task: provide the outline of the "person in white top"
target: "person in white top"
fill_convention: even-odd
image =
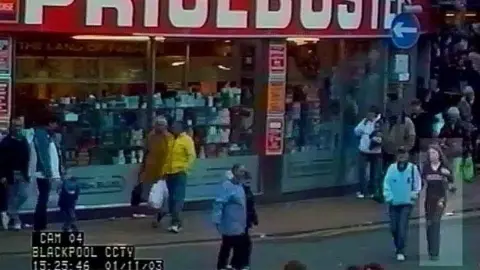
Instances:
[[[36,171],[35,175],[37,183],[38,197],[34,215],[34,231],[40,231],[45,230],[47,226],[47,208],[50,192],[52,187],[52,183],[59,182],[63,173],[61,158],[61,153],[55,136],[59,126],[56,118],[52,117],[46,123],[45,127],[36,128],[34,135],[33,142],[35,149],[37,162],[36,163]]]
[[[355,135],[359,137],[359,161],[358,166],[360,187],[356,197],[361,198],[379,196],[381,192],[381,165],[382,161],[381,156],[382,151],[381,149],[382,137],[380,133],[380,127],[381,115],[377,107],[371,106],[368,112],[366,118],[362,119],[359,124],[355,127],[354,131]]]

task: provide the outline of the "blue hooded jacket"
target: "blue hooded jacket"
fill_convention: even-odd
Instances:
[[[213,222],[217,227],[220,234],[229,236],[238,235],[245,233],[247,226],[247,206],[245,190],[241,183],[235,183],[230,179],[223,182],[215,199],[213,205]]]

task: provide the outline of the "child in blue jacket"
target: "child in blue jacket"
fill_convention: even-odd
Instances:
[[[74,231],[78,231],[78,228],[76,224],[76,215],[75,210],[77,202],[79,197],[80,189],[76,178],[72,177],[68,177],[64,179],[59,188],[59,197],[58,204],[62,218],[64,224],[62,228],[64,232]]]
[[[390,225],[396,251],[397,260],[401,261],[405,261],[405,251],[406,241],[408,234],[408,225],[411,212],[421,190],[421,175],[418,168],[415,164],[409,162],[409,154],[405,147],[400,147],[397,151],[397,161],[388,167],[384,180],[383,192],[385,201],[389,206]]]
[[[258,224],[258,222],[253,202],[253,195],[249,187],[243,182],[248,178],[248,174],[242,165],[234,165],[231,171],[227,172],[227,180],[222,183],[220,190],[213,204],[213,221],[218,231],[222,236],[222,242],[218,256],[217,267],[218,270],[229,269],[241,270],[248,269],[249,260],[251,249],[251,241],[248,231],[251,226]],[[230,255],[233,251],[231,266],[229,265]]]

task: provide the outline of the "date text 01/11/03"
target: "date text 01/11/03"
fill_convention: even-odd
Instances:
[[[120,260],[110,259],[103,260],[95,259],[77,260],[73,259],[69,260],[41,259],[32,259],[32,270],[104,270],[164,270],[164,261],[160,259],[159,260],[137,259],[118,259]]]

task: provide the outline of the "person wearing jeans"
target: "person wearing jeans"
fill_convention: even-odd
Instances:
[[[397,161],[389,166],[386,173],[384,181],[383,192],[384,198],[389,207],[390,226],[393,239],[396,250],[396,259],[400,261],[405,261],[405,250],[408,233],[409,220],[413,206],[421,190],[421,176],[417,166],[409,161],[408,150],[404,147],[400,147],[397,151]]]
[[[373,197],[381,194],[381,157],[381,146],[382,138],[379,132],[380,126],[381,116],[378,112],[378,109],[374,106],[372,106],[364,119],[354,128],[354,134],[360,138],[359,147],[359,162],[358,166],[359,172],[360,188],[357,194],[357,198]]]
[[[190,170],[196,158],[195,146],[193,140],[184,130],[183,122],[173,122],[171,129],[173,136],[169,143],[169,148],[165,171],[166,177],[166,182],[169,193],[168,206],[171,217],[171,225],[168,230],[177,234],[182,228],[182,224],[180,216],[183,209],[186,192],[187,176],[188,171]]]
[[[19,216],[19,211],[21,207],[27,199],[27,191],[29,183],[29,176],[28,172],[29,166],[29,146],[27,141],[21,133],[23,123],[18,117],[12,121],[11,131],[0,143],[0,154],[3,158],[0,162],[0,178],[6,179],[7,207],[8,218],[7,229],[20,230],[22,226]]]
[[[38,196],[34,214],[34,231],[44,231],[47,227],[47,210],[52,184],[59,183],[61,180],[62,166],[60,149],[57,141],[55,137],[55,133],[58,128],[58,121],[53,117],[48,120],[46,126],[43,128],[36,128],[34,132],[33,144],[35,148],[37,159],[36,172]]]

